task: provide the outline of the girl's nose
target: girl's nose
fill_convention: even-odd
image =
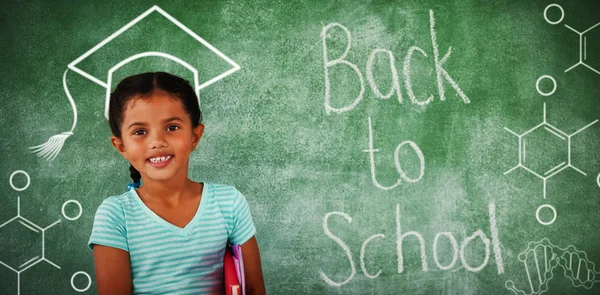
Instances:
[[[154,132],[154,134],[151,138],[149,143],[149,147],[150,149],[163,148],[168,146],[168,142],[166,141],[165,136],[162,132]]]

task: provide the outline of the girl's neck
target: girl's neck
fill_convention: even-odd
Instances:
[[[145,201],[166,203],[166,204],[175,205],[189,195],[189,192],[193,190],[196,183],[186,177],[187,178],[173,179],[166,181],[152,181],[144,182],[138,191],[140,195]]]

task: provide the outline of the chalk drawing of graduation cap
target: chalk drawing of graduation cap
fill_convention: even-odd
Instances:
[[[63,73],[63,88],[73,110],[73,122],[71,130],[53,136],[43,144],[31,147],[33,152],[49,161],[54,160],[62,148],[66,139],[72,135],[77,122],[77,112],[76,105],[69,91],[67,84],[67,72],[71,70],[105,88],[105,102],[104,115],[107,120],[111,90],[118,81],[113,81],[113,74],[119,69],[132,62],[145,57],[158,57],[174,62],[188,70],[193,74],[193,86],[198,97],[200,90],[239,70],[240,66],[216,48],[162,9],[155,5],[134,19],[86,52],[68,65],[68,69]],[[192,38],[195,45],[200,45],[210,50],[211,55],[216,56],[227,64],[225,69],[219,69],[219,72],[205,79],[201,79],[197,67],[192,66],[182,52],[174,55],[170,52],[136,49],[136,44],[130,44],[127,57],[112,63],[108,72],[100,70],[92,71],[82,69],[81,64],[95,55],[103,56],[99,53],[110,43],[117,42],[118,39],[132,30],[144,30],[144,28],[155,28],[155,24],[144,24],[144,21],[156,21],[156,17],[164,17],[170,25],[176,25],[187,38]],[[109,57],[114,60],[115,54],[103,55]],[[149,20],[148,16],[157,14],[159,15]],[[185,52],[190,56],[194,53]]]

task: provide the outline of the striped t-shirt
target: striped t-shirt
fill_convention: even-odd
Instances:
[[[96,212],[93,227],[88,245],[92,250],[94,244],[108,246],[128,251],[130,258],[133,289],[133,294],[223,294],[223,258],[226,244],[242,244],[255,235],[256,230],[245,198],[235,187],[205,183],[203,189],[199,206],[194,217],[184,228],[180,228],[164,220],[145,205],[134,189],[123,194],[105,199]]]

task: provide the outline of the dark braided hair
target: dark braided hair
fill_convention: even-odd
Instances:
[[[181,101],[192,122],[192,125],[195,129],[202,121],[202,114],[199,107],[198,98],[189,82],[181,78],[171,74],[163,72],[148,72],[131,76],[124,79],[118,84],[115,90],[111,93],[109,105],[109,124],[113,135],[122,139],[121,128],[124,116],[124,110],[130,100],[136,97],[143,98],[147,98],[155,91],[160,90],[169,93],[173,97]],[[130,164],[130,174],[135,185],[139,186],[141,179],[141,173]]]

